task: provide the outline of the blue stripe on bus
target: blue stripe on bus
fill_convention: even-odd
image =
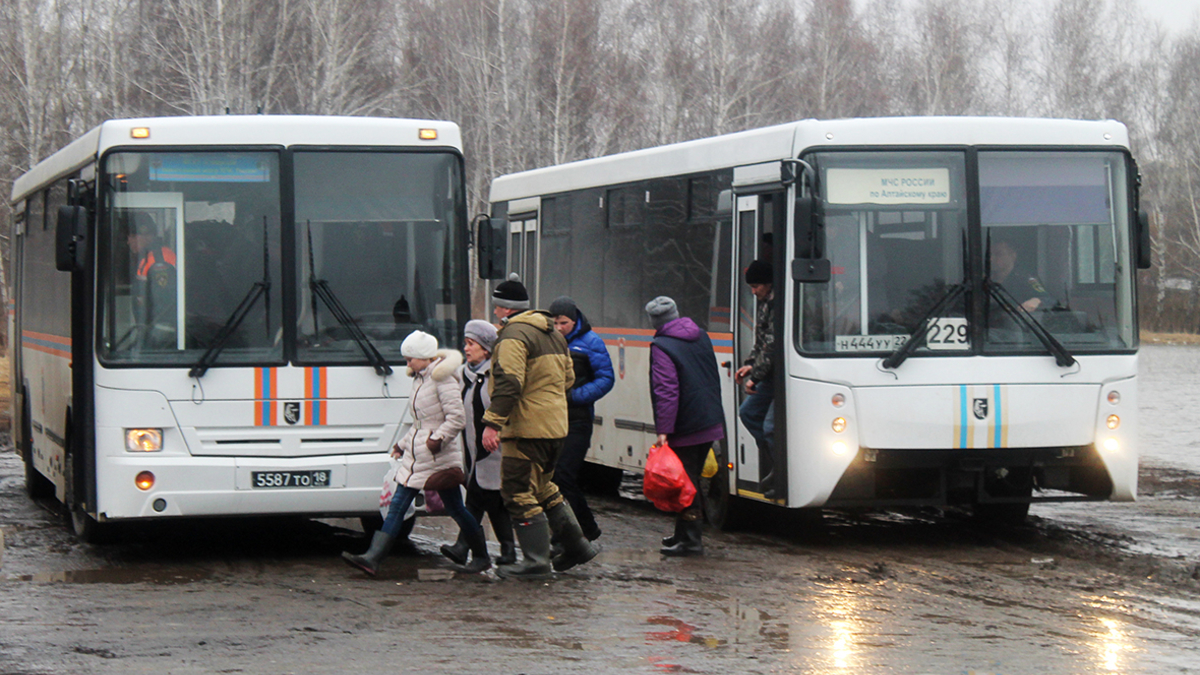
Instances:
[[[967,389],[965,385],[960,385],[960,441],[959,448],[967,448],[968,429],[967,422],[968,422],[967,411]]]
[[[995,415],[995,421],[993,447],[1000,448],[1002,440],[1003,409],[1001,403],[1001,396],[1000,385],[996,384],[993,387]]]

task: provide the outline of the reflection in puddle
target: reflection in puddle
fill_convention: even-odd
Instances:
[[[145,583],[161,585],[169,585],[186,584],[204,580],[212,576],[210,571],[196,569],[152,570],[113,568],[111,569],[77,570],[24,575],[8,578],[12,580],[40,583],[105,584],[124,584]]]
[[[839,584],[824,591],[816,596],[817,607],[816,613],[829,628],[828,649],[830,665],[828,672],[837,672],[855,670],[859,660],[858,645],[861,632],[864,628],[859,609],[860,597],[855,590]]]
[[[1120,670],[1121,653],[1128,648],[1129,639],[1122,630],[1121,624],[1115,620],[1101,617],[1100,622],[1105,630],[1098,635],[1099,641],[1098,645],[1100,653],[1102,667],[1109,672],[1115,672]]]

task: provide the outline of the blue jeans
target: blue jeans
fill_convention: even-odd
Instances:
[[[761,448],[768,450],[773,446],[774,422],[774,397],[772,388],[769,383],[756,383],[754,392],[745,397],[739,409],[739,417],[747,430],[756,440]]]
[[[415,498],[421,491],[417,489],[404,486],[397,486],[381,531],[393,537],[398,536],[406,513]],[[463,503],[460,489],[456,487],[446,490],[437,491],[443,502],[446,511],[454,520],[464,532],[475,532],[481,529],[479,522],[466,509]]]

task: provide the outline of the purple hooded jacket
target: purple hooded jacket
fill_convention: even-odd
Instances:
[[[672,446],[681,447],[713,442],[724,437],[723,423],[719,422],[713,426],[681,435],[675,434],[679,409],[679,378],[675,363],[662,349],[652,345],[650,349],[651,363],[650,381],[654,410],[656,433],[668,435],[668,441]],[[704,334],[695,322],[687,317],[680,317],[665,324],[657,330],[656,337],[663,336],[693,342],[701,338]]]

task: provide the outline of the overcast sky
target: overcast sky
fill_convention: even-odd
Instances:
[[[1200,0],[1137,0],[1141,5],[1148,16],[1156,20],[1170,33],[1174,35],[1186,30],[1192,26],[1200,12]]]

